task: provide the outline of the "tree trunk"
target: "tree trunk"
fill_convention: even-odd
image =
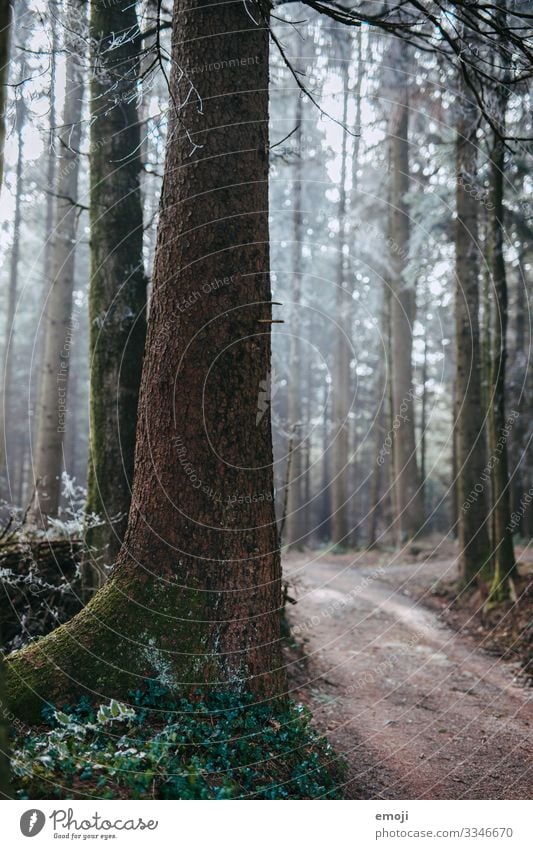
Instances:
[[[385,348],[379,357],[376,370],[375,391],[375,415],[373,425],[374,446],[373,451],[373,460],[374,466],[371,481],[367,546],[370,550],[376,545],[377,539],[378,522],[382,512],[385,495],[381,493],[383,482],[383,467],[388,457],[386,444],[385,446],[389,390],[386,365],[389,360],[389,330],[390,288],[384,280],[382,287],[383,302],[380,320],[380,336]]]
[[[10,443],[14,430],[12,426],[13,418],[12,412],[13,400],[13,368],[15,355],[14,344],[14,324],[18,289],[22,209],[23,182],[23,132],[26,116],[26,109],[22,96],[18,95],[16,103],[16,119],[18,152],[16,170],[16,194],[13,227],[13,241],[11,251],[5,329],[4,334],[2,372],[1,377],[2,403],[0,409],[0,470],[1,494],[8,502],[13,498],[10,468]],[[25,63],[23,60],[20,72],[23,79],[25,74]]]
[[[52,261],[51,284],[44,307],[45,334],[39,402],[34,470],[35,482],[35,501],[32,511],[33,520],[44,528],[47,524],[47,517],[57,517],[61,495],[61,475],[63,467],[63,449],[67,408],[70,360],[75,334],[72,318],[72,310],[75,270],[76,235],[79,210],[77,206],[83,96],[84,90],[84,46],[86,42],[86,3],[82,0],[68,0],[65,30],[66,68],[65,102],[61,130],[59,134],[60,150],[58,177],[55,189],[56,205],[51,254]]]
[[[84,691],[94,696],[126,698],[129,690],[153,678],[185,694],[199,689],[250,690],[260,697],[277,697],[285,688],[280,651],[281,568],[274,508],[270,410],[256,424],[260,387],[270,370],[271,291],[269,277],[268,190],[268,36],[266,22],[256,26],[242,3],[178,0],[174,6],[170,119],[153,288],[140,399],[133,494],[126,536],[113,575],[77,617],[44,639],[10,657],[8,667],[11,698],[21,717],[37,720],[43,701],[71,701]],[[253,63],[226,65],[200,77],[198,91],[179,69],[205,67],[216,57],[253,56]]]
[[[350,527],[348,486],[349,482],[350,444],[349,414],[350,406],[350,379],[351,339],[349,301],[352,293],[345,280],[351,270],[347,269],[344,253],[347,229],[346,217],[347,213],[347,193],[346,189],[348,158],[347,143],[349,134],[345,128],[342,139],[341,161],[338,210],[337,214],[339,226],[337,275],[335,293],[335,349],[334,372],[332,391],[332,411],[333,415],[331,489],[331,546],[347,546]],[[343,127],[347,128],[349,95],[349,63],[347,55],[343,67]],[[348,44],[344,48],[348,55]]]
[[[416,305],[416,295],[414,285],[406,279],[410,234],[409,213],[406,195],[410,188],[408,127],[409,111],[407,85],[403,84],[395,88],[395,100],[389,125],[391,181],[390,205],[390,230],[389,239],[392,289],[391,308],[392,339],[394,471],[399,533],[402,543],[416,535],[424,520],[416,453],[413,372],[412,363],[413,333]],[[400,70],[406,66],[406,44],[400,44],[398,66]]]
[[[488,532],[487,485],[490,476],[486,466],[487,462],[482,401],[479,313],[479,261],[477,201],[471,188],[477,180],[477,148],[476,135],[479,113],[461,76],[462,89],[459,101],[456,149],[456,209],[457,215],[455,235],[456,270],[455,316],[456,330],[457,451],[459,567],[462,584],[466,586],[474,582],[487,580],[490,576],[490,549]]]
[[[11,17],[12,13],[10,0],[0,0],[0,190],[3,183],[4,161],[4,150],[6,130],[5,113],[10,51]]]
[[[98,515],[103,522],[89,525],[86,535],[88,554],[83,567],[85,591],[90,594],[104,581],[105,567],[114,563],[124,537],[131,495],[139,389],[146,332],[145,317],[147,283],[143,265],[143,220],[141,200],[141,141],[137,105],[140,41],[135,3],[126,0],[116,3],[95,0],[91,3],[90,30],[92,50],[90,170],[91,272],[89,294],[90,342],[90,446],[87,513]],[[116,32],[129,32],[132,37],[117,43]]]
[[[495,304],[492,327],[490,423],[495,462],[492,470],[494,535],[493,540],[493,563],[494,573],[488,601],[494,603],[506,600],[512,595],[510,581],[516,574],[511,521],[510,490],[508,470],[508,443],[510,424],[506,418],[505,407],[508,307],[507,280],[503,250],[504,222],[504,187],[505,149],[504,144],[495,132],[490,160],[490,250],[489,257]],[[505,136],[505,116],[507,97],[502,91],[500,95],[499,132]]]
[[[55,0],[50,0],[50,42],[49,125],[46,181],[45,242],[43,254],[43,287],[40,317],[46,316],[46,302],[53,283],[53,255],[52,248],[54,243],[55,209],[58,201],[54,195],[56,191],[56,165],[57,161],[56,146],[56,77],[57,55],[59,44],[57,32],[57,5]],[[36,353],[36,361],[40,366],[44,359],[45,353],[45,328],[41,322],[37,330],[37,337],[35,345]],[[42,371],[38,366],[33,373],[33,395],[35,412],[39,410],[40,398],[39,394],[42,388]],[[32,431],[32,440],[36,439],[36,429],[39,422],[35,414]]]
[[[6,0],[0,0],[0,195],[3,185],[4,152],[5,132],[5,116],[8,72],[9,64],[9,49],[11,25],[11,4]],[[11,798],[9,762],[9,731],[8,714],[5,708],[6,702],[5,698],[4,673],[2,657],[0,655],[0,797]]]
[[[285,537],[283,541],[290,547],[302,549],[303,543],[303,509],[302,444],[303,431],[302,396],[302,369],[301,316],[303,227],[302,214],[303,175],[302,148],[303,133],[302,124],[303,118],[302,95],[298,94],[296,107],[295,124],[297,128],[295,135],[297,155],[294,171],[293,194],[293,244],[292,291],[290,317],[290,373],[288,397],[288,443],[290,447],[290,474],[287,475],[288,489]]]

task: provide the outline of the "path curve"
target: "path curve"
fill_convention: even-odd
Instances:
[[[409,585],[414,577],[420,586],[421,563],[376,567],[352,567],[347,557],[324,556],[317,558],[291,555],[285,563],[285,576],[295,588],[298,604],[289,607],[289,618],[297,639],[305,641],[306,662],[293,662],[289,672],[300,697],[310,705],[318,727],[349,763],[349,776],[345,789],[348,798],[415,799],[419,798],[498,799],[530,798],[533,787],[532,691],[515,681],[512,665],[488,654],[441,622],[436,614],[409,597]],[[451,567],[449,561],[424,563],[423,574],[428,586]]]

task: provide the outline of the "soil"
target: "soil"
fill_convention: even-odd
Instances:
[[[309,705],[315,722],[349,766],[344,791],[346,798],[407,799],[499,799],[530,798],[533,787],[533,689],[528,684],[523,653],[531,639],[531,588],[526,573],[517,584],[521,608],[509,606],[484,618],[478,598],[452,603],[452,584],[456,579],[455,552],[451,543],[400,552],[358,552],[340,555],[311,552],[287,556],[284,571],[295,605],[287,605],[294,643],[287,656],[292,697]],[[503,652],[511,661],[503,659],[495,653]],[[521,573],[531,571],[528,563]]]

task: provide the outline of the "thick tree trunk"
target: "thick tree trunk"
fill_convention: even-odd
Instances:
[[[458,117],[456,151],[456,207],[457,215],[455,236],[456,268],[455,320],[456,325],[457,452],[459,564],[461,581],[464,585],[487,580],[490,575],[490,548],[488,532],[487,485],[490,476],[487,467],[481,375],[479,312],[479,261],[477,201],[471,188],[477,180],[477,158],[476,135],[479,113],[463,80],[461,95],[458,104]]]
[[[72,309],[75,272],[76,237],[79,210],[77,206],[80,159],[81,126],[85,71],[84,62],[84,46],[86,42],[87,4],[82,0],[68,0],[65,31],[66,67],[66,89],[61,131],[59,132],[60,150],[58,177],[55,188],[56,202],[54,228],[50,237],[52,241],[51,256],[52,263],[50,288],[44,306],[44,351],[39,398],[35,459],[34,463],[35,495],[32,516],[36,523],[46,528],[48,517],[57,517],[61,495],[61,475],[63,467],[63,449],[67,409],[70,360],[76,330],[72,323]]]
[[[397,87],[394,95],[396,102],[393,106],[389,127],[391,182],[390,203],[390,254],[392,294],[391,305],[392,346],[394,462],[394,471],[399,533],[401,543],[413,537],[423,524],[424,519],[416,452],[412,356],[413,338],[413,329],[416,307],[416,295],[414,285],[406,279],[406,268],[408,260],[410,231],[409,213],[406,195],[410,188],[408,127],[409,117],[408,90],[405,82]],[[398,68],[406,68],[406,46],[402,44]]]
[[[337,272],[335,294],[335,354],[332,393],[332,416],[333,422],[332,437],[331,502],[331,545],[336,546],[347,546],[350,527],[349,504],[350,432],[349,426],[350,390],[351,329],[349,319],[351,313],[349,301],[352,293],[345,280],[351,271],[347,268],[344,253],[347,229],[346,217],[348,204],[346,186],[348,162],[348,152],[347,148],[348,132],[344,129],[342,139],[338,210],[337,214],[339,223]],[[347,127],[348,118],[349,86],[349,77],[348,46],[345,44],[346,60],[343,65],[343,127]]]
[[[269,411],[256,425],[260,387],[270,370],[271,289],[269,280],[268,189],[268,32],[265,24],[255,25],[243,3],[179,0],[174,6],[170,121],[151,305],[140,400],[133,494],[126,537],[111,577],[77,618],[8,660],[10,696],[20,715],[35,720],[44,701],[72,701],[79,693],[126,698],[129,690],[154,678],[182,693],[202,689],[250,690],[262,697],[277,697],[285,688],[280,651],[281,571],[273,498],[272,445]],[[253,57],[245,64],[236,60],[195,78],[196,89],[180,69],[207,67],[220,57]]]
[[[490,161],[490,252],[489,257],[495,304],[492,327],[491,384],[490,423],[495,461],[492,471],[493,497],[493,563],[494,573],[489,595],[489,603],[507,600],[511,594],[510,581],[516,574],[511,521],[510,489],[508,470],[508,444],[510,423],[506,419],[505,405],[508,308],[507,279],[503,252],[504,230],[504,185],[505,151],[504,144],[495,133]],[[500,133],[505,134],[506,96],[501,96]]]
[[[131,495],[139,389],[146,332],[145,317],[147,283],[143,263],[143,220],[141,200],[141,140],[137,106],[140,41],[135,3],[126,0],[110,3],[105,0],[94,0],[91,4],[90,29],[92,52],[90,174],[91,270],[89,296],[90,340],[90,447],[87,513],[98,515],[103,522],[89,525],[86,537],[88,552],[83,569],[84,584],[89,595],[104,581],[105,567],[114,563],[124,537]],[[117,42],[116,33],[129,33],[129,38]]]

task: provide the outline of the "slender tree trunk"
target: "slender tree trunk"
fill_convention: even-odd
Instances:
[[[114,563],[124,536],[131,495],[139,388],[146,331],[145,316],[147,283],[143,263],[143,220],[141,200],[141,140],[137,106],[140,41],[135,3],[127,0],[111,3],[106,0],[95,0],[91,3],[90,30],[92,54],[90,170],[91,272],[89,295],[90,338],[90,447],[87,514],[100,516],[101,524],[90,524],[86,535],[87,551],[83,574],[87,595],[103,582],[106,572],[105,567]],[[116,32],[130,33],[129,38],[117,43]]]
[[[525,526],[523,504],[522,500],[529,488],[527,472],[527,455],[526,450],[528,430],[528,400],[527,393],[528,347],[526,339],[526,318],[528,314],[528,301],[525,281],[528,244],[523,241],[520,232],[521,244],[519,249],[515,290],[514,316],[512,337],[514,342],[511,358],[511,379],[512,397],[518,416],[514,424],[511,444],[512,450],[512,482],[511,505],[514,533],[524,537]]]
[[[505,405],[508,308],[507,279],[503,252],[504,230],[504,188],[505,152],[504,143],[494,134],[490,163],[490,196],[491,200],[490,221],[490,261],[495,302],[492,328],[491,385],[490,423],[494,448],[495,463],[492,471],[494,531],[493,543],[494,573],[489,595],[489,604],[508,599],[511,595],[511,581],[516,572],[511,523],[510,490],[508,470],[508,444],[510,424],[506,418]],[[506,96],[501,90],[499,107],[501,111],[499,123],[500,134],[505,135],[505,114],[507,102]]]
[[[419,473],[417,465],[415,431],[413,372],[412,364],[413,330],[416,306],[416,295],[414,285],[406,279],[410,235],[409,212],[406,196],[410,186],[408,129],[409,115],[408,90],[405,82],[401,82],[396,89],[389,127],[390,162],[391,169],[390,252],[392,292],[391,307],[393,382],[394,470],[400,541],[404,542],[416,535],[424,521]],[[406,44],[401,44],[398,68],[405,71],[407,65]]]
[[[16,194],[13,227],[13,240],[11,252],[8,290],[1,380],[2,400],[0,411],[0,476],[4,478],[1,482],[3,490],[2,494],[8,501],[12,501],[12,489],[10,477],[10,441],[14,431],[12,426],[13,418],[12,412],[13,400],[13,368],[15,355],[14,344],[14,324],[18,289],[22,211],[23,181],[23,132],[26,115],[26,111],[23,99],[19,96],[16,102],[16,115],[18,152],[16,170]],[[25,73],[25,63],[22,61],[21,78]]]
[[[428,336],[427,319],[425,315],[424,320],[424,343],[421,379],[422,390],[421,405],[420,434],[420,495],[422,506],[422,512],[425,517],[428,512],[427,508],[426,479],[427,449],[427,415],[428,393],[427,387],[428,375]]]
[[[295,121],[296,130],[295,141],[298,152],[294,169],[293,196],[293,249],[292,288],[290,318],[290,373],[288,399],[288,417],[289,433],[288,440],[291,450],[290,475],[288,479],[288,491],[285,542],[289,547],[303,548],[303,510],[302,445],[303,426],[302,413],[302,369],[301,318],[303,226],[302,216],[303,172],[302,148],[303,132],[302,123],[303,119],[302,98],[300,94],[297,98]]]
[[[348,490],[349,480],[350,446],[349,413],[350,369],[351,347],[350,343],[349,300],[351,292],[347,285],[346,278],[350,272],[347,268],[344,253],[347,231],[347,193],[346,188],[348,161],[348,152],[347,148],[348,132],[344,129],[342,139],[338,213],[339,230],[338,241],[338,258],[335,297],[335,354],[332,398],[333,416],[331,488],[331,542],[333,546],[346,546],[349,542],[349,497]],[[343,127],[347,127],[348,118],[349,88],[349,63],[346,59],[343,65]]]
[[[6,131],[5,113],[6,107],[6,98],[10,52],[10,46],[12,7],[10,0],[0,0],[0,189],[3,183],[4,161],[4,151]]]
[[[323,413],[322,434],[322,471],[321,498],[321,513],[319,527],[319,532],[322,539],[331,539],[331,479],[330,436],[330,410],[331,406],[330,397],[330,386],[325,382],[324,387]]]
[[[477,158],[476,135],[479,113],[461,76],[462,87],[458,104],[458,117],[456,151],[456,207],[457,215],[455,237],[456,265],[455,271],[456,285],[455,302],[456,352],[457,442],[459,568],[461,581],[465,586],[477,581],[486,581],[490,576],[490,548],[488,531],[487,484],[490,477],[487,467],[487,460],[482,401],[479,313],[479,284],[478,201],[471,190],[477,179]]]
[[[379,360],[376,377],[376,411],[373,428],[374,432],[374,446],[373,457],[374,467],[371,480],[370,500],[368,524],[367,548],[372,549],[376,544],[377,538],[378,522],[381,514],[382,500],[381,494],[383,473],[383,467],[386,457],[384,449],[387,402],[386,393],[387,383],[385,371],[385,357],[381,356]],[[387,325],[387,315],[384,307],[381,322],[382,339],[386,339]]]
[[[5,118],[8,71],[9,67],[11,20],[12,16],[11,3],[6,0],[0,0],[0,195],[3,185],[5,126]],[[4,707],[6,703],[5,694],[3,661],[0,655],[0,797],[11,798],[10,774],[9,769],[9,733],[8,714]]]
[[[58,43],[57,28],[57,5],[55,0],[50,1],[50,53],[49,124],[46,181],[45,242],[43,254],[43,287],[40,317],[46,316],[46,302],[53,283],[53,255],[52,248],[54,243],[55,209],[57,204],[56,193],[56,165],[57,161],[56,144],[56,72]],[[43,362],[45,354],[45,328],[40,324],[37,333],[35,360],[39,365]],[[34,409],[38,412],[40,404],[39,392],[43,389],[42,372],[38,366],[34,371],[33,389]],[[32,431],[32,440],[36,439],[36,429],[38,424],[37,415],[35,415]]]
[[[64,463],[63,449],[67,409],[70,360],[75,333],[72,321],[72,310],[75,270],[76,235],[79,210],[77,206],[82,114],[85,69],[84,48],[86,41],[86,0],[69,0],[65,27],[66,77],[65,100],[61,131],[59,132],[60,152],[58,175],[55,192],[56,204],[51,253],[51,285],[45,304],[44,352],[39,400],[38,419],[34,468],[35,482],[35,502],[32,512],[35,521],[46,528],[48,517],[57,517],[61,495],[61,475]]]
[[[72,702],[80,692],[125,698],[129,690],[153,678],[186,694],[201,689],[250,690],[260,697],[277,697],[285,689],[280,650],[281,569],[273,497],[273,466],[270,411],[256,424],[260,387],[270,369],[271,292],[269,279],[268,188],[268,26],[253,23],[243,3],[179,0],[174,6],[170,120],[148,333],[140,400],[133,494],[126,537],[111,577],[79,615],[50,635],[8,658],[10,696],[20,715],[36,721],[43,700]],[[201,96],[179,69],[206,66],[216,56],[255,56],[255,63],[225,68],[202,77]]]

